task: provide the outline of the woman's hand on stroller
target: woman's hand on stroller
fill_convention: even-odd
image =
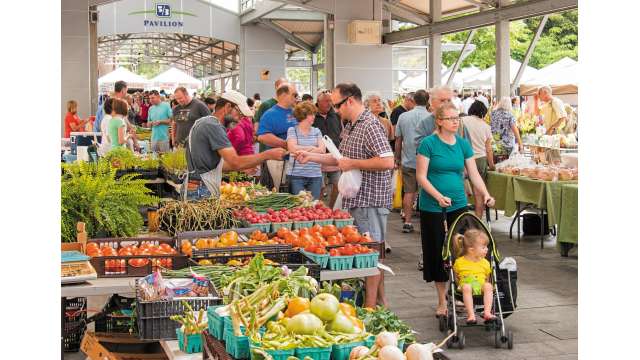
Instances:
[[[445,208],[450,207],[452,204],[450,197],[442,196],[437,199],[440,207]]]
[[[495,200],[491,195],[487,194],[485,194],[484,199],[484,204],[488,207],[490,208],[494,206],[495,204]]]

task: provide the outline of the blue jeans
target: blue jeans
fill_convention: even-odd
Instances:
[[[211,194],[206,186],[203,182],[201,182],[197,189],[192,191],[187,191],[187,200],[198,200],[205,199],[211,197]]]
[[[295,195],[303,190],[310,191],[312,195],[314,200],[319,199],[322,186],[323,180],[322,176],[318,177],[309,177],[293,176],[289,176],[290,182],[290,187],[291,193]]]

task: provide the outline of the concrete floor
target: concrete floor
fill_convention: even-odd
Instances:
[[[447,349],[445,354],[453,360],[476,359],[513,360],[524,359],[531,360],[538,359],[553,360],[578,359],[578,269],[577,248],[572,249],[568,258],[561,257],[553,239],[547,239],[544,250],[540,249],[539,237],[527,237],[520,241],[508,239],[508,229],[511,219],[500,216],[499,220],[492,223],[492,232],[502,256],[514,256],[518,265],[518,310],[504,322],[514,333],[514,350],[495,349],[493,334],[480,328],[465,329],[466,345],[465,350]],[[419,333],[417,337],[420,342],[439,342],[445,337],[438,329],[438,322],[434,316],[437,299],[433,283],[427,285],[422,279],[422,273],[417,270],[417,261],[420,250],[419,219],[414,219],[415,233],[404,235],[401,231],[402,224],[399,213],[390,213],[388,225],[388,238],[393,250],[384,263],[392,267],[396,275],[385,278],[387,299],[392,310],[408,323]],[[84,359],[83,353],[65,353],[65,359]]]
[[[447,349],[446,354],[449,358],[454,359],[578,359],[578,268],[577,247],[571,250],[568,258],[561,257],[552,238],[545,240],[545,248],[540,250],[540,236],[523,238],[520,243],[508,238],[508,228],[512,218],[501,217],[492,223],[492,233],[502,256],[514,257],[518,265],[518,310],[504,322],[514,333],[514,350],[495,349],[493,332],[486,332],[481,328],[465,329],[466,346],[463,350]],[[392,252],[385,261],[394,271],[396,275],[385,278],[387,300],[390,308],[418,332],[417,339],[422,342],[439,342],[445,337],[438,329],[438,323],[434,315],[437,303],[436,289],[433,283],[427,284],[422,279],[422,273],[417,270],[418,255],[421,251],[419,231],[407,235],[401,232],[402,223],[398,213],[392,213],[389,218],[388,231]],[[419,227],[419,220],[414,218],[414,226]]]

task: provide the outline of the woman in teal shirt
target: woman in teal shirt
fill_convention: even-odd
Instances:
[[[442,248],[444,243],[443,208],[446,208],[446,220],[449,227],[458,216],[467,210],[467,200],[464,188],[463,178],[465,167],[473,184],[483,195],[484,201],[487,206],[492,207],[495,201],[488,192],[476,167],[472,148],[468,141],[462,138],[457,134],[460,124],[459,112],[450,102],[437,109],[435,116],[436,129],[433,134],[423,139],[418,149],[416,175],[420,187],[419,206],[421,213],[421,237],[424,260],[423,271],[423,279],[428,282],[435,281],[438,294],[438,304],[436,316],[447,316],[446,297],[446,284],[449,279],[442,260]]]
[[[112,109],[111,118],[108,125],[108,134],[111,141],[111,148],[125,147],[129,137],[126,130],[126,125],[124,118],[128,113],[128,104],[124,100],[113,98],[112,100]]]

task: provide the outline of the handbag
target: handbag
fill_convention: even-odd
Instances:
[[[281,181],[279,189],[279,192],[286,193],[292,193],[291,191],[290,176],[286,176],[286,168],[287,168],[286,164],[282,166],[282,171],[281,178],[285,181],[281,180]],[[292,174],[296,164],[296,160],[294,156],[291,172]],[[294,127],[294,131],[296,135],[296,141],[298,138],[297,127]]]

